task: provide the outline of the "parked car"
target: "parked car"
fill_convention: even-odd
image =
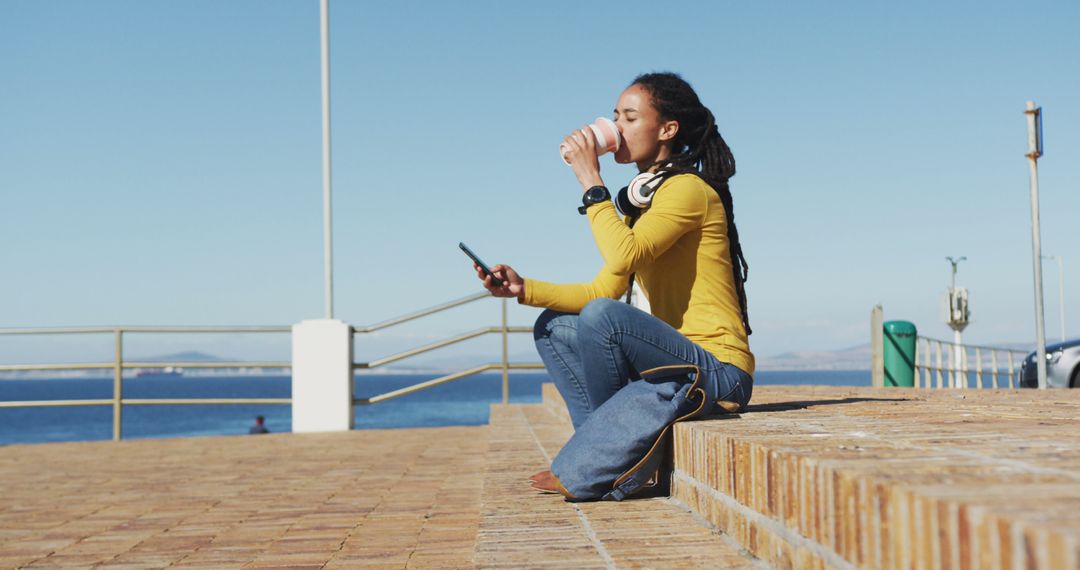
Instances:
[[[1048,388],[1080,388],[1080,338],[1046,346],[1047,382]],[[1020,387],[1038,388],[1038,384],[1036,360],[1036,353],[1032,352],[1023,361],[1020,373]]]

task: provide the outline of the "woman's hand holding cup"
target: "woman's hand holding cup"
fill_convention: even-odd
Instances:
[[[600,117],[593,124],[587,125],[581,129],[568,135],[560,146],[560,152],[564,160],[573,170],[584,190],[603,183],[599,173],[599,167],[598,156],[611,152],[617,151],[621,145],[621,134],[612,120]]]

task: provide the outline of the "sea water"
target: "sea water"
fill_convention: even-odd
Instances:
[[[501,401],[501,373],[480,374],[384,402],[356,407],[354,428],[361,429],[485,425],[488,421],[490,405]],[[291,411],[289,405],[131,405],[123,407],[122,426],[124,439],[246,434],[256,415],[263,415],[271,432],[291,431]],[[110,439],[112,432],[112,406],[36,408],[0,408],[0,444],[35,443]],[[124,398],[289,398],[291,393],[289,376],[184,376],[124,378]],[[112,398],[112,378],[62,379],[41,379],[0,380],[0,401],[106,399]],[[796,385],[818,384],[849,386],[869,386],[869,371],[760,371],[755,374],[755,385],[783,384]],[[382,375],[356,375],[355,394],[358,398],[370,397],[431,379],[438,374]],[[512,403],[538,403],[541,398],[541,384],[551,381],[544,373],[511,373],[508,392]]]

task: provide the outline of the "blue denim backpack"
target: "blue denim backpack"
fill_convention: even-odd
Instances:
[[[656,368],[642,373],[640,380],[631,381],[595,410],[577,430],[552,463],[551,470],[559,484],[559,489],[569,501],[601,500],[621,500],[657,483],[659,469],[666,455],[670,429],[675,422],[694,418],[709,412],[712,407],[704,389],[700,387],[700,369],[693,365],[676,365]],[[724,409],[734,412],[739,406],[726,402],[719,402]]]

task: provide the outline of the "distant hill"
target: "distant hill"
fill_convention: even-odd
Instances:
[[[772,356],[759,356],[755,367],[760,370],[869,370],[871,363],[871,345],[867,343],[853,347],[831,351],[800,351],[788,352]]]
[[[202,352],[196,351],[186,351],[175,353],[143,357],[139,357],[125,356],[125,360],[139,362],[227,362],[228,360]]]

